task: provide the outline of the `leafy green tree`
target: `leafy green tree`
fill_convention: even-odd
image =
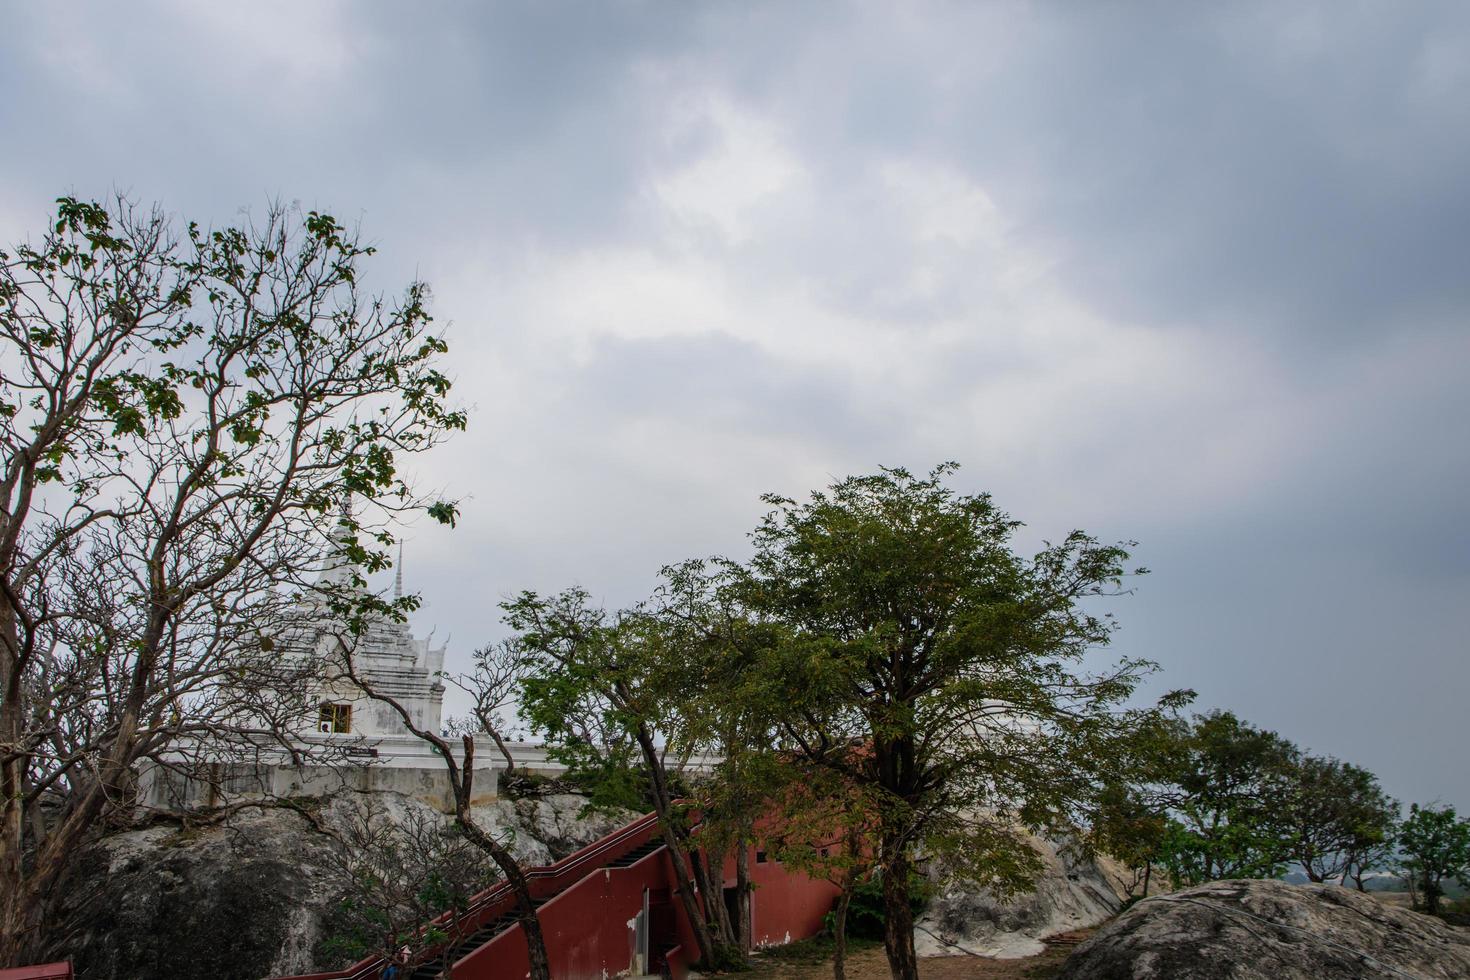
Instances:
[[[845,980],[850,911],[859,888],[872,883],[878,860],[880,819],[878,811],[864,789],[833,769],[774,753],[763,756],[769,772],[763,818],[756,831],[767,854],[790,870],[830,882],[840,889],[828,922],[834,939],[833,980]],[[871,893],[875,906],[871,921],[878,923],[870,938],[882,938],[881,888]]]
[[[1294,745],[1275,733],[1254,727],[1225,710],[1197,716],[1187,731],[1182,731],[1168,753],[1174,797],[1160,858],[1176,880],[1191,884],[1224,878],[1276,877],[1292,857],[1293,831],[1281,806],[1291,797],[1291,768],[1296,756]]]
[[[533,729],[547,736],[552,757],[567,765],[569,774],[592,786],[594,805],[637,805],[646,798],[656,811],[678,885],[677,890],[705,966],[714,967],[745,959],[723,901],[700,901],[698,895],[721,896],[718,867],[711,868],[695,837],[691,803],[680,791],[680,771],[695,747],[676,735],[687,726],[686,713],[702,688],[696,677],[701,659],[684,645],[685,635],[645,607],[611,614],[590,604],[586,591],[574,589],[546,598],[527,592],[505,606],[507,623],[520,634],[517,641],[528,660],[522,710]]]
[[[1298,862],[1311,881],[1320,882],[1343,875],[1371,854],[1372,848],[1390,837],[1399,806],[1383,792],[1375,776],[1362,768],[1333,759],[1305,754],[1293,759],[1288,771],[1288,794],[1281,814],[1289,835],[1292,860]]]
[[[139,764],[170,767],[287,746],[303,711],[292,699],[310,686],[279,652],[310,594],[358,627],[369,614],[401,615],[415,600],[383,601],[352,581],[314,581],[324,553],[369,572],[388,566],[394,514],[417,510],[452,523],[455,505],[422,496],[399,468],[404,456],[429,449],[466,420],[446,402],[450,384],[438,366],[447,346],[431,326],[426,285],[413,281],[394,302],[364,291],[360,273],[373,250],[327,214],[280,207],[243,226],[209,230],[118,200],[106,205],[67,197],[40,237],[0,252],[0,938],[0,966],[32,961],[44,948],[53,887],[89,835],[134,809]]]
[[[1470,820],[1458,818],[1452,806],[1423,806],[1414,803],[1399,828],[1396,841],[1400,854],[1405,877],[1413,880],[1422,895],[1426,910],[1433,915],[1439,914],[1444,879],[1455,878],[1464,881],[1470,877]]]
[[[1147,897],[1151,886],[1154,867],[1160,860],[1170,826],[1165,809],[1138,787],[1114,783],[1103,788],[1088,839],[1090,846],[1104,851],[1124,864],[1132,874],[1132,880],[1124,883],[1125,892],[1131,899],[1138,891],[1138,897]]]
[[[1380,829],[1368,826],[1352,843],[1344,863],[1344,883],[1350,879],[1359,892],[1366,892],[1365,876],[1377,871],[1381,871],[1391,866],[1396,853],[1394,844],[1398,831],[1398,821],[1397,804],[1394,811]]]
[[[1182,745],[1188,733],[1188,724],[1174,714],[1159,714],[1137,729],[1126,745],[1131,758],[1129,780],[1107,784],[1103,789],[1084,843],[1090,848],[1103,850],[1126,865],[1132,873],[1132,880],[1125,883],[1125,891],[1131,899],[1137,890],[1142,898],[1148,895],[1156,865],[1162,862],[1169,829],[1169,808],[1181,798],[1176,783]]]
[[[895,978],[916,977],[911,889],[914,854],[921,849],[958,873],[1004,892],[1032,882],[1040,863],[1023,830],[1068,830],[1094,806],[1103,785],[1124,776],[1126,738],[1155,711],[1123,706],[1150,665],[1128,659],[1095,676],[1078,666],[1088,649],[1108,643],[1113,621],[1095,611],[1098,599],[1120,593],[1128,551],[1076,531],[1028,558],[1015,553],[1010,542],[1018,524],[997,509],[987,495],[960,495],[943,485],[955,466],[946,464],[923,478],[898,468],[843,480],[804,503],[774,495],[764,498],[773,508],[753,533],[754,556],[749,562],[715,561],[701,588],[714,604],[740,609],[745,619],[774,627],[752,659],[752,681],[766,687],[760,703],[777,707],[782,747],[853,782],[874,802],[885,914],[885,949]]]
[[[1237,818],[1210,829],[1207,835],[1175,818],[1169,818],[1161,841],[1159,861],[1177,883],[1191,885],[1226,878],[1275,878],[1284,870],[1286,862],[1281,856],[1285,845],[1268,829]]]
[[[767,831],[783,823],[769,819],[774,809],[793,819],[789,826],[817,830],[812,820],[822,808],[799,813],[789,805],[796,774],[789,755],[778,750],[777,708],[769,702],[770,689],[758,679],[758,653],[772,642],[775,632],[770,625],[750,620],[738,606],[712,601],[703,589],[706,563],[693,561],[662,568],[662,583],[640,613],[657,624],[669,654],[677,663],[677,670],[665,672],[670,710],[665,718],[667,743],[720,760],[714,769],[689,782],[688,791],[701,816],[700,841],[713,866],[722,864],[726,855],[734,853],[737,903],[730,931],[740,951],[751,948],[749,857],[759,838],[770,852],[782,851],[793,838],[772,838]],[[791,857],[798,865],[812,854],[799,848]]]

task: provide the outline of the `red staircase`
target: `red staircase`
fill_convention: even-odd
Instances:
[[[5,969],[0,969],[0,980],[73,980],[74,975],[70,961]]]
[[[654,814],[648,814],[554,864],[525,872],[546,946],[552,975],[557,980],[595,980],[631,972],[662,975],[678,980],[687,976],[686,962],[696,943],[677,893],[678,884]],[[502,882],[476,897],[454,931],[464,939],[424,951],[427,961],[416,964],[405,980],[431,980],[449,967],[455,980],[525,980],[528,962],[525,934],[516,925],[516,898]],[[752,848],[750,865],[752,942],[756,945],[780,944],[818,933],[838,891],[832,883],[791,871]],[[374,956],[342,971],[277,980],[379,980],[386,962]],[[734,855],[725,856],[718,879],[727,899],[734,892]],[[445,926],[447,915],[434,922]]]
[[[525,873],[533,903],[540,908],[599,871],[629,868],[664,848],[655,815],[650,813],[550,866],[528,869]],[[514,930],[522,950],[520,958],[524,964],[524,940],[514,928],[518,903],[507,882],[501,882],[476,896],[460,920],[458,932],[466,937],[455,944],[432,950],[430,958],[416,965],[404,980],[430,980],[438,976],[446,963],[468,966],[467,960],[476,959],[478,968],[464,975],[491,976],[484,953],[485,947]],[[387,963],[381,956],[372,956],[342,971],[301,975],[275,980],[378,980]],[[433,922],[441,925],[449,920],[446,914]],[[524,965],[514,973],[524,975]]]

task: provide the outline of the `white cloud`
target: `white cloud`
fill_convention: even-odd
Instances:
[[[709,145],[704,153],[675,170],[654,176],[650,190],[672,221],[695,233],[713,229],[729,246],[749,243],[762,208],[771,206],[778,195],[795,190],[805,179],[805,169],[784,141],[779,127],[772,121],[720,95],[707,92],[674,100],[665,123],[664,142],[677,143],[702,135]]]

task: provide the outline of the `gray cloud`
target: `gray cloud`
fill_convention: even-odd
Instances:
[[[467,498],[460,529],[410,528],[409,578],[428,598],[421,622],[454,634],[454,656],[500,631],[493,603],[516,590],[580,583],[615,604],[644,595],[662,562],[741,549],[767,489],[797,495],[850,472],[959,459],[962,487],[988,489],[1027,526],[1027,544],[1076,526],[1137,540],[1154,574],[1122,605],[1118,650],[1160,660],[1162,686],[1185,685],[1307,744],[1375,767],[1396,794],[1470,804],[1470,777],[1453,753],[1468,675],[1461,611],[1470,604],[1470,451],[1464,438],[1470,297],[1470,13],[1455,3],[1395,6],[1300,3],[1198,9],[1177,5],[832,7],[770,3],[716,6],[391,4],[17,7],[0,39],[1,122],[10,141],[0,165],[0,239],[37,230],[53,196],[123,188],[190,217],[222,222],[276,194],[357,219],[382,248],[374,275],[386,287],[418,273],[433,282],[472,429],[448,450],[417,464],[426,482]]]

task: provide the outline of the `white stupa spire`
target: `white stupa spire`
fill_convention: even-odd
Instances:
[[[403,598],[403,545],[401,540],[399,543],[398,556],[395,568],[395,577],[394,596],[395,600]]]
[[[339,520],[328,536],[334,547],[329,553],[319,577],[319,582],[324,585],[333,585],[344,584],[351,580],[356,565],[344,556],[345,546],[353,537],[351,526],[353,514],[352,495],[348,494],[339,506]]]

